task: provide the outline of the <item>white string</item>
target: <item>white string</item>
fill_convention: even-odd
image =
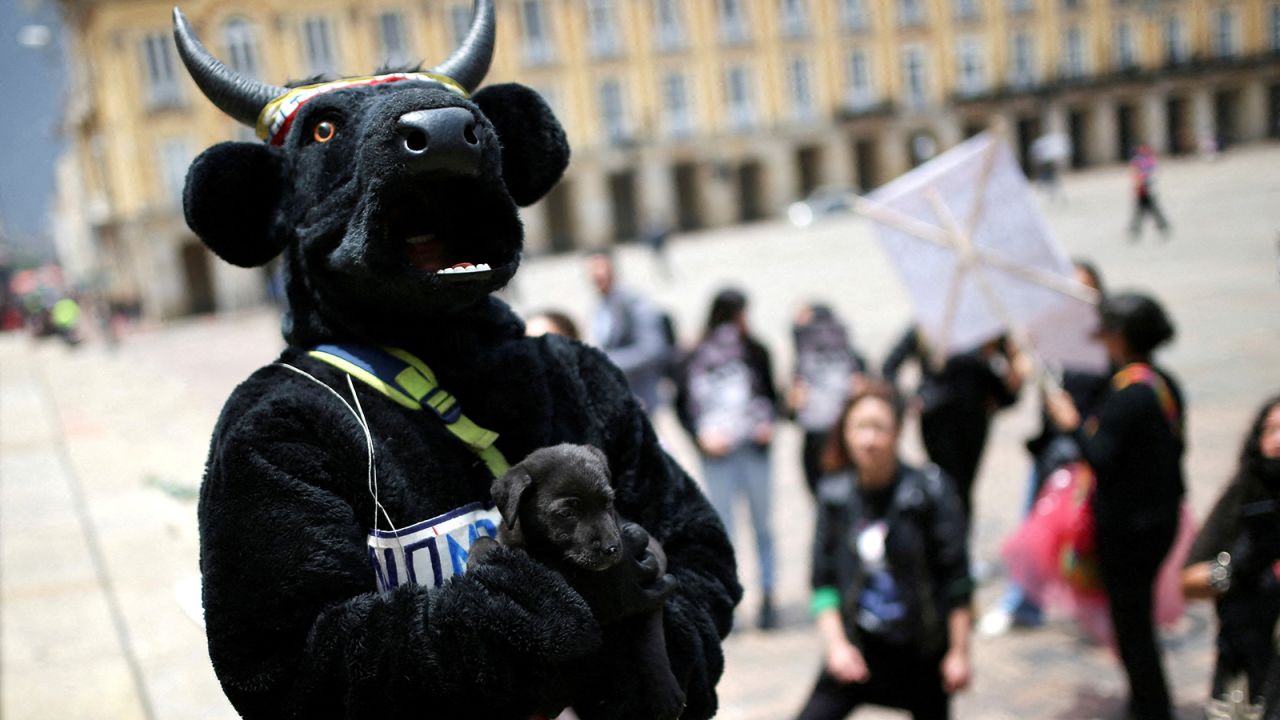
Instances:
[[[364,434],[368,453],[367,478],[367,488],[374,503],[373,529],[378,530],[378,514],[381,513],[399,543],[399,532],[386,510],[379,501],[376,467],[374,460],[374,447],[368,423],[364,415],[350,375],[346,375],[349,387],[359,412],[342,396],[330,386],[304,370],[283,362],[277,362],[277,364],[309,379],[322,387],[337,398],[355,417]]]

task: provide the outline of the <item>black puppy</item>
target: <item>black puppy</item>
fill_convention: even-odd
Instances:
[[[620,519],[614,508],[614,495],[607,458],[600,449],[587,445],[563,444],[536,450],[493,482],[490,492],[503,518],[496,542],[523,549],[533,557],[560,572],[577,592],[583,596],[603,628],[632,625],[634,670],[648,691],[644,694],[649,707],[618,709],[620,715],[666,720],[679,718],[686,699],[670,668],[663,625],[662,601],[675,587],[675,579],[666,572],[666,557],[660,544],[638,525]],[[643,593],[652,600],[651,607],[635,608],[625,585],[636,577],[650,579]],[[490,538],[481,538],[472,545],[468,563],[480,563],[496,544]]]

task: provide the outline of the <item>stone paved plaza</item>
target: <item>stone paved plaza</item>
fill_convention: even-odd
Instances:
[[[0,336],[0,715],[9,720],[54,718],[194,720],[235,717],[210,671],[202,631],[182,604],[196,578],[195,496],[211,430],[225,396],[254,368],[271,360],[281,346],[275,314],[265,310],[139,329],[114,351],[95,340],[75,349],[16,335]],[[1065,178],[1065,199],[1045,206],[1048,222],[1070,253],[1095,259],[1111,288],[1145,287],[1165,301],[1179,327],[1179,339],[1161,358],[1182,380],[1189,404],[1190,449],[1186,462],[1191,504],[1201,517],[1232,470],[1244,430],[1262,397],[1280,390],[1280,267],[1280,145],[1237,147],[1214,163],[1191,158],[1162,164],[1159,195],[1175,228],[1170,242],[1159,242],[1152,231],[1137,244],[1128,243],[1129,184],[1123,167],[1102,168]],[[801,232],[778,221],[675,238],[669,252],[675,278],[662,280],[646,250],[628,247],[620,257],[625,281],[650,292],[673,314],[686,341],[696,336],[712,293],[725,284],[741,285],[751,295],[750,322],[774,352],[779,379],[790,369],[788,323],[800,301],[825,298],[853,323],[857,342],[877,365],[909,318],[905,297],[865,221],[851,217],[829,220]],[[820,649],[805,609],[812,510],[799,473],[797,432],[787,426],[775,442],[775,533],[778,538],[784,627],[768,634],[753,630],[755,562],[745,520],[738,543],[746,596],[727,647],[721,719],[770,720],[793,717],[815,677]],[[1059,620],[1040,630],[975,640],[975,684],[955,705],[958,718],[1120,718],[1123,689],[1120,672],[1107,651],[1084,643],[1068,624]],[[1021,443],[1035,426],[1036,401],[1029,395],[997,420],[980,477],[973,553],[984,578],[977,605],[985,611],[1002,590],[997,547],[1017,521],[1028,464]],[[1213,628],[1210,608],[1196,605],[1166,639],[1166,665],[1184,718],[1194,718],[1207,691]],[[590,291],[576,258],[530,259],[509,296],[522,309],[561,307],[582,321],[591,305]],[[697,475],[690,447],[667,414],[658,426],[671,451]],[[913,426],[904,443],[908,460],[922,457]],[[867,709],[859,717],[898,717]]]

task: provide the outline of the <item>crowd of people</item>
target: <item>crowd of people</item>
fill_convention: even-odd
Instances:
[[[1033,508],[1054,472],[1074,471],[1084,483],[1088,526],[1071,548],[1104,600],[1114,648],[1129,685],[1128,715],[1139,720],[1174,717],[1160,654],[1154,596],[1157,572],[1170,560],[1186,492],[1182,471],[1186,406],[1177,380],[1154,356],[1175,334],[1174,323],[1156,298],[1135,292],[1105,293],[1098,269],[1077,261],[1075,279],[1102,295],[1094,340],[1105,348],[1111,371],[1073,369],[1048,374],[1006,336],[962,353],[938,354],[918,327],[907,328],[877,374],[853,342],[849,326],[825,303],[802,305],[792,325],[794,368],[780,391],[770,352],[751,330],[748,295],[737,287],[716,292],[696,342],[681,348],[668,318],[649,298],[619,285],[612,254],[596,251],[587,260],[588,274],[600,297],[585,337],[613,359],[651,413],[663,402],[662,385],[670,385],[674,411],[699,453],[707,494],[732,537],[740,497],[753,531],[760,587],[757,628],[778,627],[770,449],[779,421],[794,421],[804,438],[798,463],[815,505],[811,609],[823,647],[823,668],[799,718],[846,718],[860,704],[877,704],[909,710],[915,718],[948,718],[950,697],[970,684],[970,629],[987,636],[1042,624],[1051,595],[1011,578],[1003,599],[979,621],[974,617],[974,560],[968,552],[978,471],[993,418],[1037,379],[1044,429],[1027,443],[1031,464],[1026,497],[1027,523],[1038,522]],[[1280,396],[1265,404],[1245,442],[1240,467],[1205,523],[1186,564],[1181,583],[1187,599],[1214,598],[1221,621],[1212,701],[1261,710],[1268,694],[1280,694],[1280,669],[1271,632],[1280,610]],[[906,413],[917,412],[928,463],[918,467],[901,460],[899,443]],[[555,332],[579,337],[575,323],[563,312],[546,311],[529,316],[529,333]],[[919,380],[914,388],[901,387],[902,367],[917,363]],[[1268,706],[1280,718],[1280,699]]]

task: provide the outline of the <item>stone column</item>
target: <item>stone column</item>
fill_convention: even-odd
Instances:
[[[1044,106],[1041,117],[1041,121],[1044,133],[1058,133],[1067,134],[1069,131],[1068,112],[1060,100],[1050,100]]]
[[[854,153],[851,139],[843,130],[835,129],[825,138],[822,146],[825,157],[821,183],[844,187],[852,187],[856,181],[854,174]]]
[[[671,161],[661,149],[649,148],[641,158],[637,170],[639,227],[642,232],[658,219],[674,227],[677,216],[674,181]]]
[[[1266,137],[1268,125],[1268,89],[1261,78],[1253,78],[1248,80],[1242,89],[1238,109],[1240,117],[1237,123],[1241,141],[1255,141]]]
[[[777,216],[792,202],[799,197],[799,181],[796,156],[796,147],[789,139],[779,138],[772,140],[762,140],[760,151],[757,156],[762,167],[764,176],[763,187],[763,208],[766,216]]]
[[[613,228],[607,184],[607,175],[597,161],[589,161],[578,166],[577,171],[574,175],[575,202],[574,226],[579,235],[577,242],[579,246],[589,248],[605,246],[612,242]]]
[[[737,221],[736,170],[739,158],[726,154],[720,154],[712,152],[704,161],[699,163],[697,173],[699,183],[702,189],[701,196],[705,223],[709,227],[717,227],[731,224]]]
[[[1212,91],[1209,87],[1202,85],[1196,87],[1192,92],[1190,98],[1191,128],[1197,144],[1201,143],[1207,137],[1217,137],[1216,119],[1214,112]]]
[[[1169,151],[1171,138],[1168,138],[1167,93],[1162,87],[1145,93],[1140,100],[1141,123],[1139,141],[1148,144],[1159,153],[1165,153]]]
[[[524,241],[525,251],[529,254],[541,254],[550,251],[549,223],[547,219],[547,207],[544,201],[540,201],[531,206],[519,209],[519,216],[524,228]]]
[[[1088,135],[1085,139],[1087,147],[1087,156],[1090,164],[1107,163],[1125,159],[1118,157],[1117,145],[1118,139],[1118,132],[1116,118],[1116,108],[1114,100],[1108,97],[1098,97],[1089,110],[1091,116],[1088,125]]]

